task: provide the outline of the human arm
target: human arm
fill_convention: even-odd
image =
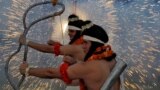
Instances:
[[[31,76],[35,76],[41,78],[51,78],[49,79],[56,78],[61,78],[62,76],[60,72],[60,69],[58,68],[30,68],[27,72],[28,75]],[[76,64],[72,67],[68,67],[67,71],[69,78],[73,80],[82,79],[84,77],[86,76],[84,75],[88,75],[89,71],[89,69],[86,69],[84,64]],[[26,68],[28,68],[28,64],[24,62],[24,63],[20,65],[19,69],[21,74],[23,75],[26,74]]]
[[[62,46],[59,44],[57,44],[53,46],[45,44],[42,44],[27,40],[22,34],[19,39],[19,41],[22,45],[26,45],[25,44],[32,48],[37,50],[41,52],[48,53],[54,53],[55,54],[58,50],[59,53],[57,54],[64,55],[70,55],[74,57],[76,57],[80,60],[83,60],[84,54],[84,53],[81,47],[76,45],[68,45]]]
[[[52,67],[44,68],[29,68],[29,69],[27,72],[28,64],[25,62],[21,64],[19,68],[20,72],[22,75],[26,74],[30,76],[33,76],[41,78],[50,78],[48,79],[56,78],[60,78],[60,76],[59,69],[57,68],[50,68]]]
[[[48,53],[54,53],[53,48],[51,45],[42,44],[31,41],[27,39],[22,35],[21,35],[19,39],[19,43],[23,45],[26,45],[41,52]]]
[[[61,45],[59,42],[51,40],[48,40],[47,44],[50,45],[60,44]]]
[[[64,56],[63,59],[63,61],[70,64],[71,65],[76,63],[77,62],[73,57],[69,56]]]

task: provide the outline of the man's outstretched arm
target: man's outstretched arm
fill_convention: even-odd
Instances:
[[[57,44],[52,46],[50,45],[37,43],[32,41],[27,40],[22,34],[19,39],[19,41],[22,45],[26,45],[25,44],[32,48],[37,50],[41,52],[48,53],[52,53],[56,54],[60,55],[58,54],[63,55],[70,55],[74,56],[79,53],[83,53],[82,49],[81,48],[76,46],[77,45],[71,45],[61,46],[61,45],[57,43]]]
[[[62,66],[59,67],[61,68],[50,68],[52,67],[46,68],[29,68],[27,63],[23,62],[25,63],[21,64],[19,69],[21,74],[23,75],[26,74],[24,75],[34,76],[42,78],[51,78],[49,79],[55,78],[59,78],[63,80],[64,78],[67,79],[65,78],[72,80],[82,79],[86,75],[91,72],[90,71],[90,70],[86,68],[87,67],[83,64],[75,64],[70,67],[68,66],[67,68],[65,64],[64,67]]]

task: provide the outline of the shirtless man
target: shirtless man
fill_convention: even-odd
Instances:
[[[84,25],[83,21],[84,22],[85,21],[80,20],[78,16],[74,14],[70,14],[72,15],[69,15],[68,20],[68,33],[70,40],[69,44],[76,45],[78,45],[82,43],[81,32],[82,34],[82,28],[81,30],[82,25]],[[46,48],[42,48],[40,47],[34,46],[34,43],[32,46],[32,42],[33,44],[34,42],[27,40],[27,42],[28,46],[29,46],[41,52],[48,53],[50,53],[44,49]],[[69,56],[65,56],[63,60],[66,62],[70,63],[71,64],[76,63],[76,61],[77,59],[73,59],[73,58]],[[54,46],[53,45],[56,47],[57,45],[59,46],[60,44],[60,46],[62,45],[58,42],[54,42],[56,41],[49,40],[48,43],[48,45]],[[25,41],[23,36],[20,36],[19,42],[22,44],[25,44]],[[81,60],[83,59],[78,59],[80,60]]]
[[[83,62],[74,64],[70,66],[62,64],[60,67],[56,68],[49,67],[47,68],[29,68],[27,63],[25,63],[21,64],[20,69],[21,74],[25,74],[30,76],[34,76],[42,78],[59,78],[61,79],[68,84],[72,83],[72,80],[76,80],[78,79],[82,80],[80,82],[81,87],[80,90],[100,90],[105,81],[109,75],[111,71],[116,63],[116,62],[114,59],[116,55],[115,54],[112,50],[110,46],[104,46],[108,41],[108,36],[104,29],[99,26],[90,24],[85,26],[84,25],[83,39],[84,41],[82,45],[69,45],[56,47],[56,49],[55,50],[55,46],[44,45],[35,43],[34,42],[30,42],[27,44],[31,47],[38,48],[43,48],[43,51],[50,53],[54,53],[58,55],[60,54],[63,55],[70,55],[75,58],[80,59],[85,61]],[[115,90],[119,90],[118,81],[113,85],[112,89]],[[97,54],[96,57],[91,57],[94,55],[92,54]]]

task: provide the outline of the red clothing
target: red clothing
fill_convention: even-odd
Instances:
[[[72,81],[68,76],[67,70],[69,66],[69,64],[64,62],[60,67],[60,70],[61,78],[64,82],[68,84],[72,83]]]
[[[62,46],[62,45],[58,43],[54,45],[53,50],[55,54],[55,56],[58,56],[60,53],[60,46]]]
[[[67,70],[69,66],[69,63],[65,62],[62,62],[64,63],[60,66],[60,70],[61,78],[66,84],[70,84],[72,81],[68,76]],[[61,44],[57,43],[54,45],[54,52],[57,57],[60,53],[60,46],[63,46]],[[76,40],[76,41],[71,44],[73,45],[79,45],[83,43],[83,39],[81,36],[80,38]]]

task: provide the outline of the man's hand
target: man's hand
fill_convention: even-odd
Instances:
[[[20,35],[19,42],[20,43],[23,45],[26,44],[26,38],[22,35]]]
[[[76,60],[72,59],[74,58],[70,56],[64,56],[63,61],[69,63],[70,65],[76,63]]]
[[[20,65],[19,69],[21,74],[24,75],[25,75],[26,71],[26,69],[28,66],[29,65],[25,62],[24,62]]]
[[[58,0],[51,0],[52,4],[55,5],[57,4]]]

